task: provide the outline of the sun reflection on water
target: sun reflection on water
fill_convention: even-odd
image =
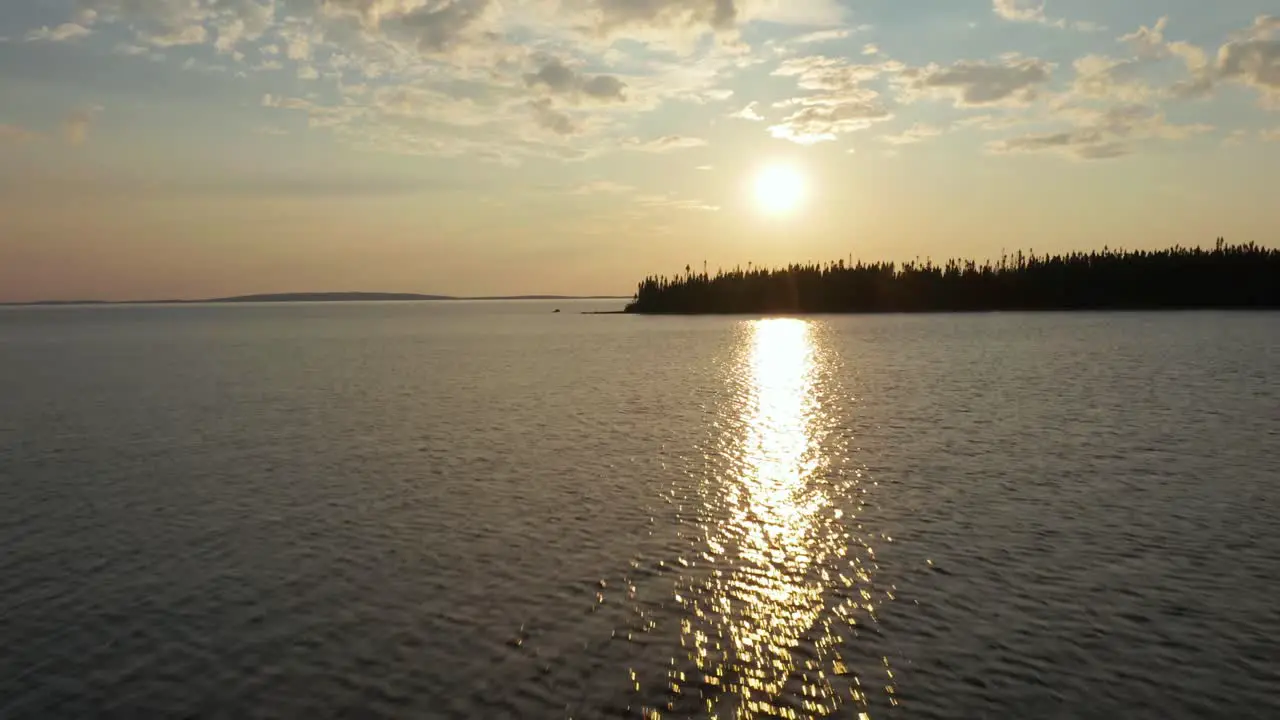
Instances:
[[[814,392],[815,366],[809,323],[792,319],[763,320],[754,325],[750,359],[751,381],[755,397],[743,407],[746,431],[742,442],[740,483],[729,487],[730,515],[723,528],[737,540],[742,566],[729,581],[723,602],[740,604],[727,628],[746,672],[738,691],[743,699],[736,716],[748,718],[757,712],[777,714],[771,700],[782,694],[793,669],[792,651],[802,633],[814,623],[823,606],[821,585],[803,581],[817,552],[811,518],[828,502],[824,494],[807,491],[806,481],[818,467],[820,454],[815,452],[813,426],[818,410]],[[807,686],[806,710],[814,710],[824,688]]]
[[[688,663],[673,658],[668,690],[670,698],[697,699],[707,717],[747,719],[761,717],[826,718],[848,703],[861,710],[868,708],[861,682],[841,657],[843,636],[863,618],[874,618],[874,603],[868,590],[874,562],[870,549],[849,535],[844,507],[857,506],[857,481],[835,468],[823,444],[832,422],[823,404],[821,384],[825,360],[812,323],[797,319],[765,319],[751,323],[735,377],[739,389],[716,446],[717,456],[727,459],[728,473],[707,483],[703,567],[677,590],[676,600],[687,609],[680,632]],[[692,712],[693,705],[672,701],[666,710]]]

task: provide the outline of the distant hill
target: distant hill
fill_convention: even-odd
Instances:
[[[524,295],[502,296],[482,296],[468,297],[406,293],[352,292],[318,292],[314,293],[267,293],[193,300],[186,300],[108,301],[89,300],[71,301],[46,301],[11,303],[0,303],[0,305],[27,306],[100,305],[127,304],[189,304],[212,303],[222,304],[253,303],[345,302],[402,301],[512,300],[581,300],[604,299],[629,299],[622,296]]]
[[[257,294],[219,298],[193,302],[224,303],[265,302],[341,302],[364,301],[420,301],[457,299],[451,296],[403,293],[344,292],[322,292],[318,293],[293,293]]]

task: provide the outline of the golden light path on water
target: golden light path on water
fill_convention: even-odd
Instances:
[[[709,483],[704,493],[705,556],[702,569],[676,590],[676,598],[687,610],[681,629],[686,659],[673,659],[669,690],[672,697],[697,695],[707,718],[769,718],[827,718],[843,708],[842,717],[866,717],[867,699],[859,678],[841,656],[861,618],[875,620],[869,574],[874,567],[874,551],[847,530],[851,520],[842,508],[859,506],[859,472],[846,474],[823,447],[832,422],[820,386],[827,357],[819,348],[814,324],[800,319],[766,319],[751,322],[736,372],[738,387],[731,416],[723,424],[718,457],[727,458],[729,472]],[[882,671],[890,680],[883,687],[893,701],[892,672],[885,661]],[[667,712],[692,711],[691,705],[671,704]]]

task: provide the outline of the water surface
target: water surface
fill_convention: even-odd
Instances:
[[[1272,657],[1280,626],[1280,537],[1275,533],[1280,425],[1280,315],[1260,313],[1017,314],[769,319],[577,315],[610,304],[564,301],[0,309],[0,717],[424,717],[1273,717],[1280,713],[1280,680]]]

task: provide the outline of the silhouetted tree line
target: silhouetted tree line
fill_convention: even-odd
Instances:
[[[931,261],[858,263],[795,264],[781,269],[736,268],[711,275],[686,268],[683,276],[645,278],[626,311],[636,313],[733,313],[878,312],[1194,308],[1280,308],[1280,250],[1254,245],[1228,245],[1219,237],[1213,250],[1178,247],[1157,251],[1111,250],[1038,256],[1034,252],[1003,256],[998,263],[951,260],[940,266]]]

